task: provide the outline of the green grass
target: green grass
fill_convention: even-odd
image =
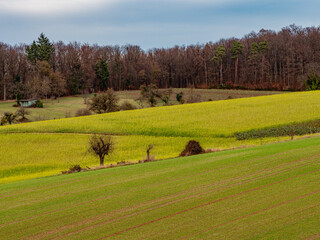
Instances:
[[[86,107],[84,99],[85,95],[80,96],[66,97],[59,98],[59,100],[44,100],[44,108],[40,109],[27,109],[31,112],[30,116],[26,116],[32,121],[38,121],[54,119],[59,119],[69,117],[74,117],[77,110]],[[267,91],[259,91],[237,90],[227,90],[205,89],[194,89],[194,95],[201,95],[201,101],[208,101],[209,98],[215,101],[219,100],[223,100],[229,98],[229,97],[236,98],[252,97],[256,96],[267,95],[279,94],[283,92]],[[118,94],[120,100],[120,104],[125,101],[128,101],[135,105],[139,107],[137,103],[133,100],[139,99],[140,91],[120,91],[116,93]],[[5,112],[16,112],[18,108],[13,107],[14,101],[6,102],[0,102],[0,117]],[[183,91],[186,99],[188,99],[190,95],[190,89],[173,89],[173,93],[170,100],[170,104],[178,104],[175,98],[176,93]],[[159,101],[158,106],[163,105]],[[147,107],[147,103],[144,103],[144,106]]]
[[[311,239],[315,236],[319,237],[320,193],[319,187],[320,173],[320,137],[263,146],[161,161],[116,168],[36,179],[0,185],[0,239],[209,239]]]

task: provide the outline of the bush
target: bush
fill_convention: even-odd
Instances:
[[[78,164],[70,166],[69,170],[67,171],[62,171],[62,174],[67,174],[71,173],[80,172],[84,169],[79,165]]]
[[[76,165],[71,166],[69,170],[69,171],[76,172],[80,172],[82,169],[80,165],[76,164]]]
[[[176,100],[181,104],[185,103],[184,102],[183,97],[184,93],[182,92],[178,93],[176,95]]]
[[[135,106],[128,101],[125,101],[121,104],[120,109],[120,110],[124,110],[122,111],[128,110],[132,110],[137,109],[136,106]]]
[[[89,110],[90,110],[99,114],[104,113],[119,111],[118,100],[118,98],[115,93],[112,89],[108,89],[106,93],[100,94],[95,96],[90,100],[89,105]]]
[[[81,108],[83,109],[78,109],[75,114],[76,117],[83,116],[87,116],[92,114],[90,110],[86,108]]]
[[[24,120],[28,119],[25,117],[28,115],[30,115],[30,111],[29,111],[22,107],[20,107],[15,113],[16,116],[22,118],[19,120]]]
[[[15,121],[17,116],[11,112],[12,113],[8,112],[5,112],[1,120],[1,125],[6,125],[4,124],[9,123],[10,125]]]
[[[200,154],[205,153],[205,151],[200,145],[200,143],[194,140],[190,140],[183,151],[180,154],[180,156],[188,156]]]
[[[30,107],[37,108],[43,108],[43,102],[41,100],[37,100],[37,102]]]

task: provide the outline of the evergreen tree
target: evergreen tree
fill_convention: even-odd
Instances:
[[[265,57],[267,54],[269,50],[267,41],[266,41],[258,43],[254,42],[253,42],[251,46],[249,59],[250,58],[256,61],[261,61],[260,76],[260,83],[261,85],[263,81],[264,69],[265,61]],[[255,84],[256,82],[256,73],[255,75]]]
[[[311,91],[314,90],[318,90],[320,86],[320,77],[316,74],[314,70],[312,70],[312,74],[311,75],[307,75],[307,82],[306,80],[305,85],[307,89],[307,90]]]
[[[104,91],[107,90],[107,86],[109,77],[109,73],[108,66],[106,61],[102,59],[100,59],[100,60],[96,65],[96,75],[98,84],[97,84],[100,89],[100,90]]]
[[[223,61],[223,57],[227,56],[226,55],[226,51],[224,46],[222,45],[221,45],[214,51],[214,55],[212,59],[210,59],[219,64],[220,64],[220,85],[223,85],[223,67],[222,65]]]
[[[45,61],[50,62],[51,55],[53,54],[54,50],[53,44],[50,41],[43,33],[41,33],[37,41],[32,41],[34,42],[30,45],[32,46],[27,46],[26,50],[26,54],[29,61],[34,64],[39,60],[40,61]]]
[[[238,82],[238,71],[239,55],[241,55],[242,54],[244,46],[238,41],[234,41],[233,47],[232,48],[230,52],[231,52],[232,59],[235,59],[235,77],[234,81],[237,82]]]

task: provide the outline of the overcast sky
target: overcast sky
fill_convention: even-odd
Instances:
[[[278,30],[293,23],[304,27],[320,25],[320,0],[199,0],[0,0],[0,41],[11,44],[30,43],[38,37],[41,31],[54,42],[61,40],[66,43],[76,41],[90,44],[109,45],[138,44],[144,49],[156,47],[171,47],[175,45],[185,45],[218,41],[220,38],[240,37],[252,31],[258,31],[262,28],[267,29]]]

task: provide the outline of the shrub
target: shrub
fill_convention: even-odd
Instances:
[[[153,107],[157,105],[157,98],[161,98],[161,96],[156,85],[155,84],[152,84],[148,85],[141,85],[140,88],[140,92],[141,98],[147,101],[151,107]]]
[[[89,105],[89,110],[90,110],[99,114],[104,113],[119,111],[118,100],[118,98],[115,93],[112,89],[108,89],[107,92],[102,94],[96,95],[90,100]]]
[[[8,112],[5,112],[1,120],[1,125],[6,125],[4,124],[9,123],[10,125],[15,121],[17,116],[11,112],[12,113]]]
[[[69,170],[69,171],[76,172],[80,172],[82,169],[80,165],[76,164],[76,165],[71,166]]]
[[[19,120],[24,120],[28,119],[26,117],[26,115],[30,115],[30,111],[29,111],[22,107],[20,107],[15,113],[16,116],[22,118]]]
[[[43,102],[41,100],[37,100],[36,103],[31,106],[31,107],[36,108],[43,108]]]
[[[178,93],[176,95],[176,100],[181,104],[185,103],[184,102],[183,97],[184,93],[182,92]]]
[[[92,114],[92,113],[89,109],[85,108],[80,108],[82,109],[78,109],[75,114],[76,117],[83,116],[87,116]]]
[[[205,151],[200,145],[200,143],[194,140],[190,140],[183,151],[180,154],[180,156],[188,156],[195,155],[203,153],[205,153]]]
[[[121,104],[120,109],[120,110],[124,110],[122,111],[128,110],[132,110],[137,109],[135,106],[128,101],[125,101]]]
[[[305,81],[305,85],[308,91],[309,90],[315,90],[319,89],[320,85],[320,77],[316,74],[314,70],[313,69],[312,74],[307,76],[307,80]]]
[[[62,171],[62,174],[68,174],[78,172],[80,172],[84,169],[79,165],[78,164],[70,166],[69,170],[67,171]]]
[[[241,132],[237,132],[233,135],[238,140],[242,140],[255,139],[269,137],[291,136],[292,139],[294,135],[304,135],[308,134],[319,133],[320,131],[320,120],[312,120],[314,121],[310,121],[304,122],[291,124],[265,128],[263,129],[255,129],[247,131]]]

